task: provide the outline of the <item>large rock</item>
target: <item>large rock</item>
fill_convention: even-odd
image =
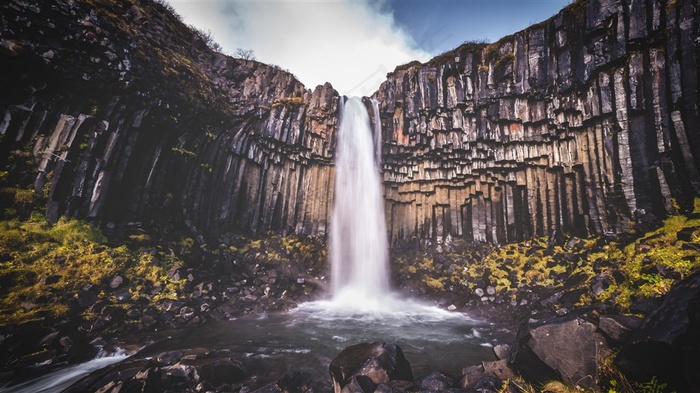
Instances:
[[[518,340],[513,347],[513,352],[510,359],[513,367],[527,379],[540,382],[544,382],[554,379],[561,379],[567,384],[578,385],[597,390],[599,379],[597,359],[605,357],[609,350],[606,340],[597,330],[597,325],[580,318],[575,318],[562,322],[550,322],[542,324],[529,324],[522,327],[518,334]]]
[[[615,362],[617,366],[632,378],[643,381],[647,381],[654,377],[669,384],[671,388],[680,391],[700,391],[700,321],[700,272],[697,272],[674,286],[664,297],[662,303],[648,314],[640,326],[632,332],[617,356]]]
[[[395,344],[387,344],[379,342],[363,343],[345,348],[331,363],[329,368],[335,393],[341,393],[344,387],[350,383],[353,377],[366,377],[374,384],[388,384],[392,381],[396,380],[413,381],[413,375],[411,367],[399,346]],[[363,386],[362,378],[355,385]]]

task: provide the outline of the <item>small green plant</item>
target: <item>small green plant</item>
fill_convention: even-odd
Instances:
[[[196,157],[196,153],[195,153],[192,151],[182,148],[173,147],[171,150],[174,152],[187,158],[192,158]]]
[[[288,110],[293,110],[306,105],[304,102],[302,97],[297,96],[290,98],[282,98],[272,104],[271,107],[272,109],[283,106]]]

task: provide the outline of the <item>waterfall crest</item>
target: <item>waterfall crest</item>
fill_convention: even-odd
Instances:
[[[367,109],[360,98],[354,97],[347,100],[342,108],[342,118],[338,133],[335,172],[335,200],[332,214],[330,240],[333,302],[349,305],[361,305],[365,308],[374,308],[372,305],[383,300],[389,293],[388,245],[381,182],[378,165],[377,151]]]

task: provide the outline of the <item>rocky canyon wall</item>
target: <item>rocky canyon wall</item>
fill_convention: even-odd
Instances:
[[[410,63],[392,72],[373,97],[379,101],[387,221],[392,241],[459,238],[503,243],[556,232],[581,235],[623,231],[692,204],[692,198],[700,193],[700,122],[698,116],[698,5],[691,1],[591,0],[576,2],[550,19],[492,44],[465,44],[426,63]],[[186,27],[159,1],[56,0],[41,2],[10,0],[0,3],[0,138],[1,201],[9,201],[18,186],[30,185],[46,202],[49,221],[66,215],[94,220],[109,231],[135,223],[184,225],[203,242],[216,242],[228,233],[269,231],[325,237],[333,198],[333,163],[339,94],[328,84],[309,90],[281,68],[222,55],[211,49],[206,35]]]
[[[332,197],[332,159],[338,96],[328,83],[310,92],[289,73],[277,67],[222,55],[209,48],[206,34],[189,29],[159,1],[45,1],[9,0],[1,4],[0,59],[2,66],[2,96],[0,100],[0,160],[8,183],[29,184],[47,200],[47,218],[53,222],[61,216],[88,218],[111,230],[126,225],[178,221],[203,240],[214,241],[226,233],[267,231],[313,235],[325,235]],[[6,186],[4,195],[13,192]]]
[[[467,43],[425,64],[411,63],[396,69],[373,97],[381,103],[387,219],[393,241],[430,238],[439,241],[452,237],[501,243],[557,233],[582,235],[625,231],[644,221],[658,219],[680,207],[688,208],[700,190],[700,124],[698,114],[698,64],[700,60],[697,1],[590,0],[575,2],[551,19],[489,45]]]

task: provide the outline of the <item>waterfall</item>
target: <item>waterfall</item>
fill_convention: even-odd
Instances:
[[[380,131],[372,132],[369,116],[365,106],[360,98],[354,97],[347,100],[343,107],[341,102],[342,118],[338,132],[335,169],[335,197],[331,220],[330,247],[331,257],[333,302],[355,308],[372,309],[380,308],[380,303],[389,293],[388,245],[382,192],[375,137]]]
[[[374,117],[373,131],[374,131],[375,154],[375,158],[378,168],[381,168],[381,157],[382,139],[381,120],[379,114],[379,100],[371,99],[372,106]]]

